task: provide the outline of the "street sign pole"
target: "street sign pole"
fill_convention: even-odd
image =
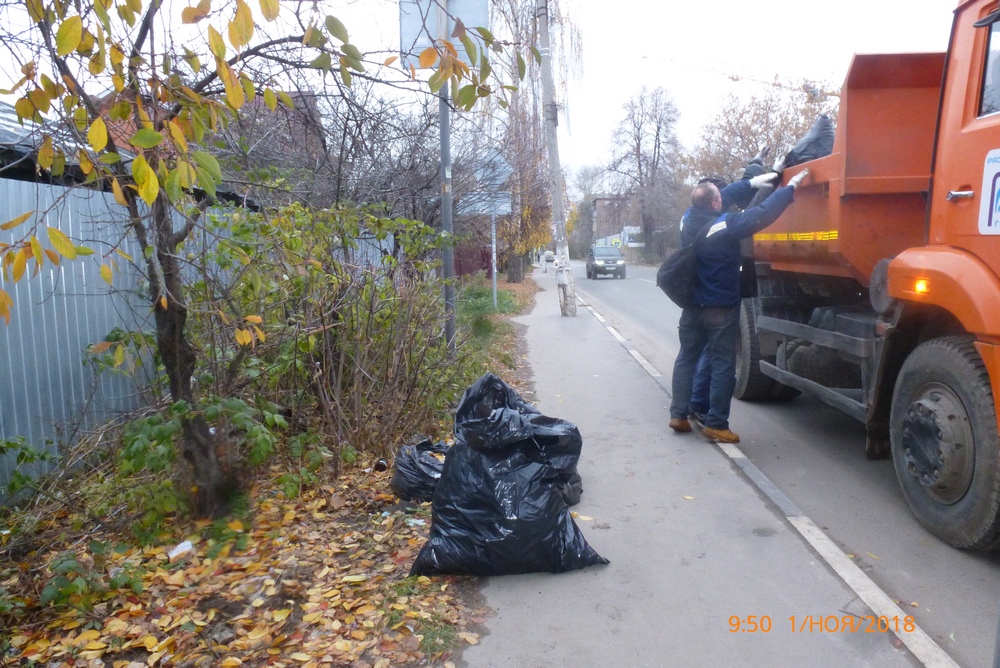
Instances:
[[[443,251],[443,271],[445,298],[445,337],[449,353],[453,355],[455,351],[455,301],[452,206],[453,202],[450,147],[450,125],[449,88],[447,84],[441,87],[439,104],[441,183],[442,229],[445,239],[445,247]]]
[[[497,259],[497,255],[496,224],[495,215],[491,215],[491,262],[492,284],[492,294],[494,311],[498,309],[497,298],[497,269],[496,265]]]

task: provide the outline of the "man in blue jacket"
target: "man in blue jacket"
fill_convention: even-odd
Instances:
[[[764,161],[770,153],[770,147],[763,147],[758,153],[745,167],[741,179],[743,181],[751,181],[751,188],[740,187],[727,189],[729,182],[718,176],[705,177],[698,181],[699,185],[703,183],[710,182],[718,188],[722,197],[722,213],[732,213],[745,209],[756,195],[758,184],[772,182],[775,177],[769,174],[766,178],[754,178],[765,175]],[[689,415],[700,422],[708,412],[711,375],[710,358],[704,350],[697,364],[693,381]],[[690,207],[680,221],[680,229],[683,230],[686,218],[692,212]]]
[[[706,235],[697,253],[697,282],[692,307],[683,309],[679,325],[680,349],[673,370],[669,427],[675,431],[686,432],[691,430],[688,419],[693,378],[698,360],[704,350],[709,357],[711,368],[709,411],[705,416],[703,434],[712,440],[737,444],[740,437],[729,429],[730,406],[735,385],[735,364],[739,335],[740,277],[740,240],[751,237],[774,222],[792,201],[795,189],[809,173],[807,168],[792,178],[786,187],[778,188],[758,206],[736,213],[723,213],[723,195],[713,183],[701,183],[692,192],[692,205],[681,233],[681,247],[692,245],[700,234]],[[743,194],[729,189],[755,189],[778,178],[777,172],[734,183],[724,188],[726,201],[739,201]]]

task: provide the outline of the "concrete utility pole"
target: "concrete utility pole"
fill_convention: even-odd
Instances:
[[[556,243],[556,254],[558,261],[556,273],[561,315],[574,318],[577,314],[575,288],[569,260],[564,203],[564,187],[559,156],[557,135],[558,115],[555,99],[555,89],[552,70],[549,30],[548,0],[537,0],[536,11],[536,22],[538,31],[541,56],[542,92],[548,157],[550,172],[550,183],[552,206],[552,216],[555,227]]]

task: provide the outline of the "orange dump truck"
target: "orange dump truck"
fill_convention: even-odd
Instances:
[[[866,424],[868,457],[892,456],[899,483],[917,520],[945,542],[962,549],[1000,548],[1000,443],[996,397],[1000,396],[1000,3],[996,0],[968,0],[957,7],[947,54],[856,55],[844,83],[832,155],[785,170],[786,179],[807,166],[811,173],[780,220],[754,238],[759,297],[744,301],[736,397],[746,400],[786,398],[802,392],[816,397]]]

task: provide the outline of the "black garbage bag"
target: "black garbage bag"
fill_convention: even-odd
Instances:
[[[563,494],[567,486],[572,488],[583,440],[575,426],[567,421],[542,415],[495,375],[487,374],[465,392],[456,414],[456,443],[447,452],[444,467],[433,498],[430,536],[414,562],[410,575],[463,574],[484,576],[536,572],[563,572],[608,562],[591,548],[574,522]]]
[[[396,495],[405,501],[431,501],[442,472],[445,455],[449,448],[444,442],[434,443],[428,438],[416,444],[402,445],[394,458],[394,470],[390,485]]]
[[[785,168],[830,155],[833,149],[835,131],[831,121],[826,115],[820,115],[808,132],[788,153],[782,163]]]

